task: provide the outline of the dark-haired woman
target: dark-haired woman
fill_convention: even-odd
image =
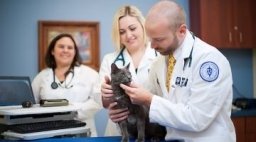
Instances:
[[[98,72],[87,66],[81,64],[78,48],[73,37],[69,34],[64,33],[58,35],[53,39],[49,45],[45,58],[47,68],[43,69],[33,80],[32,85],[33,90],[37,104],[42,99],[67,99],[70,103],[75,105],[79,107],[77,118],[78,120],[86,122],[88,128],[90,128],[91,136],[97,136],[95,125],[94,118],[95,113],[100,109],[100,105],[97,102],[98,100],[96,96],[99,96],[99,86],[98,79],[99,81],[99,76]]]

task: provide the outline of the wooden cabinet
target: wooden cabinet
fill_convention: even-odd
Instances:
[[[256,4],[255,0],[224,0],[226,1],[220,0],[189,0],[190,8],[190,17],[191,31],[195,33],[199,37],[208,43],[218,48],[256,48],[256,26],[255,28],[256,22],[256,7],[255,9]]]
[[[245,127],[246,131],[246,142],[256,142],[256,117],[246,117],[245,125],[246,129]]]
[[[234,124],[236,130],[236,134],[237,142],[256,142],[256,117],[232,117],[232,120]]]
[[[236,135],[236,142],[245,142],[245,118],[243,117],[234,117],[236,118],[232,118],[233,123],[235,127]]]

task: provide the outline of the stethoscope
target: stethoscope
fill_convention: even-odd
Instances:
[[[117,61],[122,61],[123,63],[123,67],[125,64],[125,60],[123,54],[123,50],[124,52],[125,47],[123,47],[116,58],[115,59],[113,63],[115,63],[115,65]]]
[[[194,40],[193,43],[190,53],[189,57],[185,58],[184,59],[183,72],[186,68],[186,67],[190,68],[192,63],[192,55],[194,47],[195,39],[195,37],[193,33],[191,32],[193,39]],[[157,77],[156,81],[159,86],[160,84],[158,78]]]
[[[65,77],[64,83],[65,81],[64,87],[61,83],[57,83],[55,79],[55,73],[54,69],[52,69],[53,71],[53,82],[51,84],[51,88],[53,89],[57,89],[59,86],[63,88],[69,89],[73,87],[73,85],[71,85],[71,83],[74,77],[74,73],[73,69],[70,69],[68,72],[67,76],[66,77],[67,77],[69,73],[72,73],[72,76],[69,82],[67,83],[66,84],[66,79]]]
[[[115,59],[113,63],[117,64],[116,63],[116,62],[121,61],[122,61],[124,67],[125,63],[125,60],[123,54],[123,52],[125,48],[124,46],[120,51],[118,55]],[[155,50],[155,56],[157,56],[157,52]]]
[[[195,39],[195,37],[193,33],[191,32],[193,39],[194,39],[191,51],[190,50],[190,54],[188,58],[184,58],[183,72],[185,70],[187,66],[188,67],[190,68],[191,67],[192,59],[192,55],[194,47]]]

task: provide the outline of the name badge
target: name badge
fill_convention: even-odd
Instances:
[[[188,78],[182,77],[176,77],[175,85],[182,87],[186,87],[188,82]]]

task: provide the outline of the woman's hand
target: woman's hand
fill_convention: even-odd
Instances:
[[[114,109],[114,108],[117,104],[117,102],[112,102],[114,103],[110,103],[108,109],[109,117],[112,121],[116,123],[121,121],[127,119],[129,113],[128,108],[118,109]]]
[[[113,93],[112,88],[110,84],[110,80],[108,76],[105,76],[105,82],[103,82],[101,86],[102,102],[104,108],[108,108],[109,104],[114,101],[112,99]]]

